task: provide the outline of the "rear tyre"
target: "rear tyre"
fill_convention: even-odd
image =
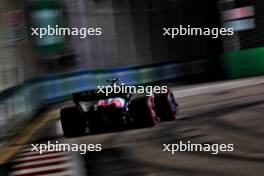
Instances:
[[[132,115],[133,123],[135,128],[140,128],[151,127],[157,124],[157,117],[155,111],[154,102],[154,98],[153,96],[147,97],[149,96],[141,95],[143,96],[132,97],[134,98],[131,102],[130,106],[129,106],[131,117]]]
[[[60,119],[61,117],[61,123],[64,134],[64,136],[69,138],[72,137],[76,137],[85,135],[86,124],[83,115],[78,107],[69,107],[61,110]]]
[[[176,120],[176,118],[178,111],[178,103],[177,103],[175,98],[172,92],[171,91],[167,91],[169,92],[165,94],[157,94],[155,98],[155,104],[157,115],[161,120],[162,121],[171,121]]]

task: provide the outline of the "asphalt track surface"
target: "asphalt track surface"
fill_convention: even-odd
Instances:
[[[76,160],[78,160],[79,171],[65,172],[69,175],[110,176],[168,176],[264,176],[264,128],[262,127],[264,124],[264,84],[239,88],[222,92],[212,93],[176,99],[180,106],[179,119],[173,122],[162,123],[152,128],[125,131],[121,132],[96,135],[70,139],[65,139],[61,132],[59,120],[50,121],[29,143],[44,143],[48,140],[60,140],[64,143],[93,144],[102,144],[103,150],[100,152],[90,152],[84,155],[75,154],[71,162],[76,164]],[[174,156],[168,152],[164,152],[162,144],[174,144],[180,141],[190,141],[191,143],[200,144],[206,143],[213,144],[234,144],[235,151],[231,152],[221,152],[217,155],[213,155],[208,152],[176,152]],[[46,175],[52,175],[47,172]]]

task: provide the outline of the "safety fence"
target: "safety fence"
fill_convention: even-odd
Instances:
[[[163,64],[159,64],[147,66],[142,66],[110,70],[90,71],[83,71],[49,76],[27,81],[23,84],[5,91],[0,94],[0,133],[2,138],[4,135],[11,134],[16,131],[18,126],[22,123],[26,123],[27,121],[31,120],[35,113],[42,108],[50,104],[70,99],[73,92],[79,92],[79,91],[95,89],[99,85],[105,85],[107,84],[106,80],[113,77],[117,77],[121,79],[123,84],[132,85],[147,84],[156,82],[176,79],[184,76],[190,73],[190,67],[192,64],[167,63]],[[203,61],[193,63],[196,69],[192,69],[191,74],[202,72],[206,70],[206,63]]]

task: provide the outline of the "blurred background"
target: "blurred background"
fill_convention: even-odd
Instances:
[[[101,84],[105,84],[105,80],[112,77],[119,77],[124,83],[133,84],[167,84],[176,86],[256,76],[264,74],[264,34],[264,0],[258,0],[132,0],[0,0],[0,141],[4,141],[0,145],[4,145],[5,140],[30,121],[44,108],[56,103],[69,100],[71,93],[83,90],[92,89]],[[233,27],[236,35],[213,39],[209,36],[192,37],[184,36],[173,39],[164,37],[162,28],[167,27],[176,27],[180,25],[190,25],[194,27]],[[102,27],[103,36],[89,36],[85,39],[81,39],[77,36],[46,36],[41,39],[30,36],[30,27],[47,27],[47,25],[55,26],[57,24],[67,27]]]

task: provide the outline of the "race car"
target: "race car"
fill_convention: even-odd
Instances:
[[[176,120],[178,109],[178,105],[173,94],[169,89],[166,93],[155,94],[151,96],[147,96],[144,94],[118,93],[112,93],[107,95],[102,93],[98,93],[98,90],[91,90],[71,94],[75,105],[76,106],[62,108],[60,114],[61,123],[65,138],[66,137],[74,137],[83,136],[87,134],[94,134],[120,131],[130,129],[151,127],[162,121],[171,121]],[[110,80],[111,84],[116,84],[120,79],[115,78]]]

